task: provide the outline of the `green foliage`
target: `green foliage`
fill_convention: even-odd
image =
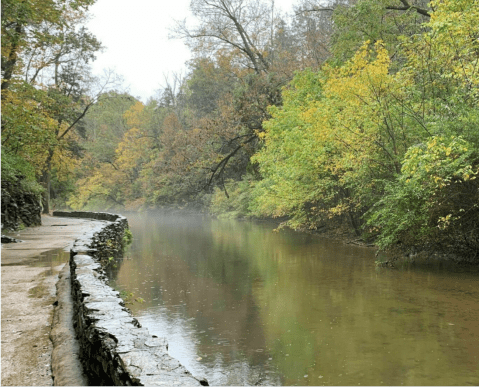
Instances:
[[[365,41],[375,42],[381,40],[392,55],[396,57],[396,61],[403,62],[404,58],[400,46],[402,39],[420,33],[423,29],[422,25],[428,18],[412,10],[406,12],[388,9],[388,6],[394,5],[394,1],[388,0],[359,0],[353,6],[339,5],[332,16],[336,27],[332,40],[332,50],[334,55],[331,61],[335,63],[342,64],[354,56]],[[413,0],[409,3],[421,3]]]
[[[22,157],[11,153],[7,149],[2,149],[1,166],[1,177],[3,181],[8,181],[14,183],[20,180],[21,187],[27,192],[31,192],[39,195],[44,190],[42,186],[36,182],[35,168]]]
[[[55,129],[59,123],[49,115],[43,104],[50,104],[52,101],[44,91],[38,90],[32,86],[24,82],[15,82],[10,85],[10,90],[2,91],[2,147],[12,153],[18,154],[29,161],[35,167],[37,174],[41,173],[49,150],[59,144],[55,136]]]
[[[348,219],[355,230],[359,233],[361,215],[381,193],[384,180],[398,172],[401,155],[406,151],[408,141],[415,136],[414,125],[408,126],[394,117],[397,110],[403,109],[404,93],[401,88],[409,79],[387,73],[390,63],[387,52],[379,41],[372,49],[366,43],[353,59],[340,68],[325,67],[319,74],[306,71],[297,74],[290,87],[283,92],[284,103],[282,108],[271,108],[272,119],[266,122],[265,147],[252,159],[259,163],[264,180],[256,186],[257,207],[272,216],[293,216],[287,223],[294,228],[315,228],[329,219],[340,218]]]
[[[130,301],[134,298],[134,294],[133,292],[129,292],[125,290],[120,290],[119,294],[121,298],[122,298],[125,303],[125,304],[129,304],[133,303]]]
[[[133,239],[133,235],[130,229],[126,229],[125,228],[124,233],[122,240],[123,246],[124,248],[132,243]]]
[[[34,167],[29,164],[25,159],[18,155],[12,154],[2,148],[1,167],[1,172],[2,180],[9,181],[13,182],[17,180],[17,176],[20,175],[25,177],[30,180],[35,180],[35,172]]]
[[[215,215],[221,218],[240,218],[249,217],[253,215],[250,208],[252,200],[251,196],[252,186],[256,183],[250,176],[249,178],[245,177],[240,181],[229,180],[225,182],[225,189],[227,189],[228,196],[225,195],[224,189],[218,187],[213,191],[210,207],[210,212]]]
[[[407,66],[404,70],[412,75],[415,81],[411,104],[427,133],[422,141],[411,144],[404,158],[400,175],[388,184],[383,197],[367,214],[368,224],[378,232],[378,244],[383,248],[396,246],[399,242],[403,249],[418,246],[430,250],[440,250],[475,259],[479,250],[477,218],[479,197],[477,180],[479,143],[478,116],[479,97],[477,91],[479,80],[478,63],[479,41],[470,37],[479,34],[479,8],[476,0],[459,1],[453,0],[431,3],[435,10],[426,26],[431,28],[423,34],[404,41],[403,47],[408,60]]]
[[[382,249],[401,243],[407,246],[432,246],[445,249],[452,243],[456,251],[468,256],[476,256],[479,246],[477,219],[479,215],[479,196],[477,176],[479,172],[479,151],[460,137],[447,137],[432,137],[426,144],[411,147],[405,156],[400,176],[388,185],[384,197],[372,208],[368,221],[369,226],[379,227],[378,244]]]
[[[50,187],[51,197],[51,207],[55,209],[67,209],[66,202],[68,199],[76,190],[74,175],[70,173],[65,173],[59,172],[57,167],[53,167],[51,173]]]
[[[154,113],[154,105],[146,106],[126,95],[111,93],[102,97],[99,105],[94,107],[92,115],[86,122],[87,138],[82,141],[82,145],[87,151],[80,168],[77,169],[77,191],[69,198],[68,203],[73,209],[114,209],[139,200],[141,205],[145,201],[142,197],[146,190],[141,180],[141,171],[144,165],[151,160],[156,144],[155,137],[148,129]]]
[[[256,185],[253,193],[254,201],[252,205],[256,213],[266,216],[282,217],[286,215],[292,215],[290,226],[296,227],[304,223],[298,219],[304,219],[303,203],[313,201],[315,179],[311,180],[307,178],[308,170],[314,169],[317,149],[312,148],[314,143],[308,130],[312,126],[304,119],[304,112],[322,96],[322,77],[307,69],[295,76],[289,87],[283,90],[283,108],[271,107],[270,112],[273,118],[264,124],[266,133],[261,136],[266,139],[264,148],[253,158],[253,162],[258,162],[263,180]]]
[[[399,28],[403,33],[387,35],[384,25],[374,25],[377,16],[387,24],[399,22],[386,8],[388,3],[367,0],[337,12],[338,28],[336,67],[324,66],[319,73],[301,71],[283,92],[283,107],[270,109],[272,118],[265,122],[264,146],[252,159],[258,163],[263,179],[254,186],[250,208],[265,215],[277,217],[289,216],[288,225],[294,228],[316,228],[326,221],[337,219],[347,220],[356,231],[378,236],[378,245],[384,249],[400,243],[406,248],[413,246],[429,246],[467,256],[475,256],[478,249],[477,215],[478,117],[478,40],[470,38],[479,34],[477,2],[470,0],[437,2],[429,22],[421,27],[412,13],[398,16],[409,28]],[[362,31],[367,31],[375,43],[372,48],[367,41],[352,55],[365,36]],[[346,15],[357,15],[352,23],[346,24]],[[360,28],[368,19],[375,28]],[[358,16],[371,14],[367,20]],[[386,35],[385,43],[378,39]]]
[[[134,301],[140,303],[140,304],[145,302],[144,298],[138,297],[135,298],[135,294],[132,292],[131,292],[124,290],[120,290],[120,296],[126,304],[132,304],[133,302]]]

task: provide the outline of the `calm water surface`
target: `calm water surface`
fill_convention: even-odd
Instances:
[[[479,275],[477,271],[413,268],[397,270],[375,268],[374,250],[345,245],[315,236],[287,231],[273,232],[273,225],[221,220],[191,216],[175,217],[158,214],[127,215],[135,239],[126,257],[111,274],[113,286],[146,300],[128,305],[141,322],[153,334],[167,337],[171,354],[197,376],[205,376],[214,385],[479,385]]]

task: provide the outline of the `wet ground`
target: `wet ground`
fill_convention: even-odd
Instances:
[[[1,257],[1,371],[1,385],[53,385],[51,361],[53,347],[50,338],[54,306],[57,299],[55,286],[58,280],[58,274],[68,260],[70,247],[78,236],[96,226],[98,222],[85,219],[59,218],[43,216],[41,226],[29,228],[16,232],[6,234],[24,242],[18,243],[2,244]]]

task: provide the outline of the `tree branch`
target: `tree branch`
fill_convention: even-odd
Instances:
[[[215,176],[221,177],[222,176],[227,165],[229,161],[243,146],[257,138],[257,136],[253,135],[240,144],[221,160],[215,167],[210,169],[212,173],[207,183],[203,188],[204,189],[209,186],[211,186],[213,180]],[[225,193],[228,198],[228,195],[225,188]]]
[[[430,17],[430,15],[428,11],[422,8],[415,6],[409,4],[407,0],[399,0],[403,5],[402,7],[396,6],[386,6],[386,9],[391,10],[397,10],[406,11],[412,9],[416,11],[418,13],[425,16]]]
[[[334,8],[319,7],[315,7],[311,9],[303,9],[295,13],[297,15],[302,14],[300,13],[313,12],[329,11],[333,12],[334,10]]]

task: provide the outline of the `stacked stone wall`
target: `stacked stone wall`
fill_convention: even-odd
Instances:
[[[40,196],[38,195],[24,190],[21,185],[21,178],[16,182],[2,180],[1,185],[1,208],[2,230],[5,229],[16,230],[22,226],[34,226],[41,225],[41,214],[42,208],[40,202]]]
[[[133,317],[118,293],[110,287],[101,262],[102,250],[105,246],[111,246],[111,240],[121,241],[128,223],[125,217],[113,214],[89,212],[65,212],[55,211],[53,216],[88,218],[105,221],[105,224],[80,237],[75,243],[70,252],[70,264],[73,300],[74,304],[74,327],[80,346],[81,362],[92,385],[176,385],[187,386],[208,385],[207,380],[196,378],[182,365],[168,354],[168,345],[166,339],[154,336]]]

